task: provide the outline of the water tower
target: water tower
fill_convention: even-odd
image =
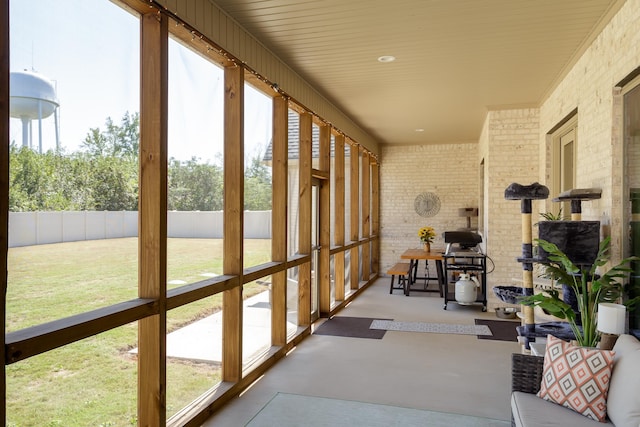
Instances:
[[[59,105],[55,88],[52,82],[36,72],[26,71],[14,72],[10,72],[10,116],[21,119],[22,123],[22,141],[23,145],[32,148],[32,120],[37,119],[39,128],[39,152],[42,153],[42,120],[54,114],[55,126],[56,149],[59,149],[58,120],[57,112]]]

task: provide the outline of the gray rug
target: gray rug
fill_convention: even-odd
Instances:
[[[380,329],[390,331],[419,332],[451,334],[476,335],[487,335],[491,337],[492,333],[489,327],[485,325],[472,325],[456,324],[436,323],[414,322],[403,322],[383,320],[374,320],[369,328],[374,329]]]
[[[418,426],[447,427],[509,427],[511,422],[471,416],[367,403],[361,402],[283,393],[277,393],[273,399],[254,416],[246,426],[251,427],[297,427],[301,426],[310,427],[351,427],[355,426],[382,427],[398,426],[407,427]]]
[[[371,324],[377,319],[371,318],[334,316],[326,321],[317,329],[312,333],[315,335],[326,335],[355,338],[359,338],[382,339],[386,332],[385,330],[370,328]]]

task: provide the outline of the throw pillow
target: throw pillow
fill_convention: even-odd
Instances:
[[[551,335],[548,335],[545,353],[541,386],[538,396],[544,399],[561,405],[571,409],[591,419],[604,422],[606,417],[606,405],[607,397],[614,359],[615,352],[574,346]]]

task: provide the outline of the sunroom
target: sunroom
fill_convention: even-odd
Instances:
[[[581,218],[600,221],[600,237],[611,237],[613,262],[638,253],[640,88],[640,1],[606,0],[529,3],[456,1],[448,2],[325,2],[222,0],[111,0],[50,2],[1,0],[0,111],[2,115],[0,201],[4,338],[2,416],[6,425],[201,425],[312,336],[317,326],[390,281],[386,273],[406,249],[419,246],[418,229],[430,225],[438,232],[433,246],[444,248],[442,232],[463,229],[477,230],[494,269],[487,277],[488,316],[504,304],[489,290],[521,281],[522,221],[519,204],[503,196],[510,183],[543,183],[552,196],[533,203],[534,214],[571,209],[551,199],[569,188],[598,188],[602,196],[582,204]],[[200,341],[208,354],[183,357],[176,333],[205,318],[203,335],[186,336],[186,342]],[[424,316],[451,321],[457,313],[443,310],[436,294],[388,298],[389,304],[435,303],[438,311]],[[631,312],[628,327],[638,329],[638,315]]]

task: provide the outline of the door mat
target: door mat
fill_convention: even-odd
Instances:
[[[382,329],[392,331],[415,332],[437,333],[448,334],[479,335],[491,335],[491,331],[488,326],[480,325],[448,324],[442,323],[408,322],[398,322],[386,320],[375,320],[371,325],[371,329]]]
[[[518,334],[516,328],[521,323],[517,321],[497,320],[479,319],[475,319],[475,325],[485,325],[491,330],[492,334],[488,336],[484,335],[478,335],[478,339],[483,339],[505,341],[511,341],[516,342]]]
[[[377,319],[373,318],[350,317],[336,316],[327,320],[312,333],[315,335],[325,335],[346,337],[359,338],[381,339],[385,336],[386,330],[373,329],[369,327]]]

